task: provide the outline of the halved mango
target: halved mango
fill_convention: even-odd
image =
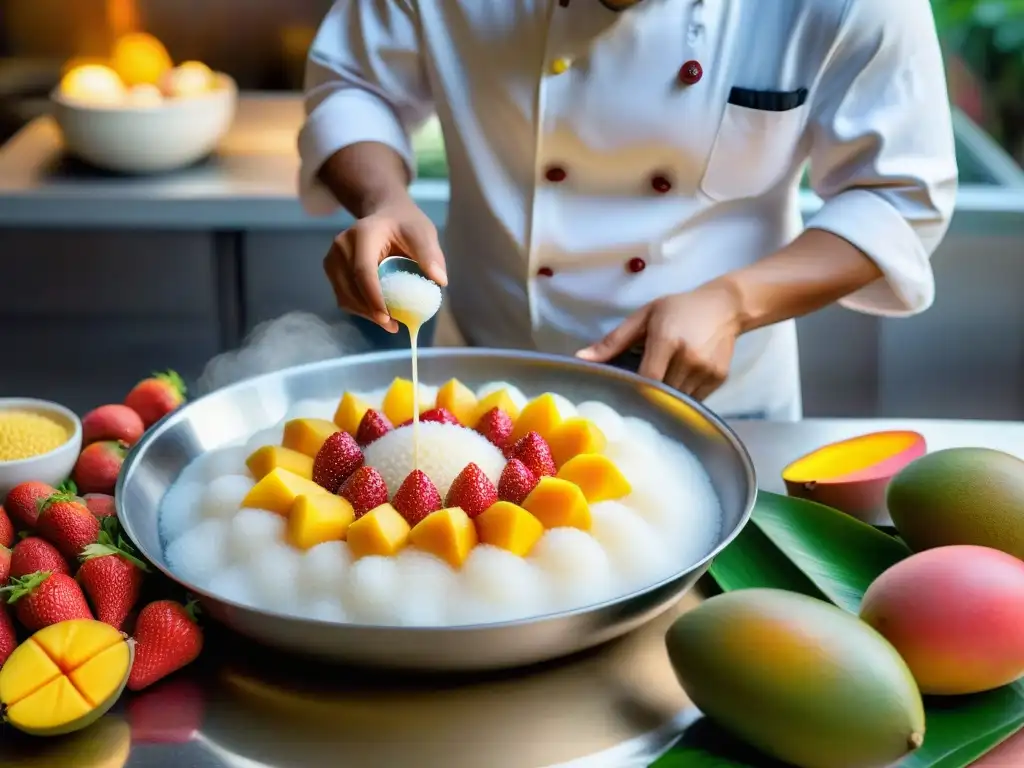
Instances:
[[[256,481],[260,480],[276,468],[282,468],[307,479],[312,479],[313,463],[313,458],[303,453],[282,446],[268,445],[255,450],[246,460],[246,464]]]
[[[242,501],[242,506],[271,511],[283,516],[288,515],[296,499],[300,496],[311,496],[329,493],[315,482],[282,468],[275,468],[256,483]]]
[[[353,507],[347,500],[334,494],[321,493],[314,495],[301,495],[295,499],[288,516],[287,533],[290,543],[300,549],[307,550],[321,543],[345,539],[348,528],[355,519]]]
[[[871,525],[892,525],[885,501],[885,493],[891,479],[908,464],[925,454],[927,448],[924,436],[912,431],[883,431],[859,436],[824,446],[794,461],[783,469],[782,477],[789,495],[823,504],[840,510]]]
[[[339,431],[339,427],[331,421],[323,419],[305,418],[297,418],[285,423],[282,445],[287,448],[294,450],[314,458],[329,436]]]
[[[400,378],[395,378],[386,392],[382,404],[382,410],[391,423],[396,426],[412,419],[414,414],[414,388],[411,380]],[[430,402],[421,399],[418,405],[420,414],[430,408]]]
[[[371,510],[350,525],[347,531],[349,549],[354,559],[372,555],[393,556],[409,542],[410,526],[398,511],[388,502]]]
[[[498,501],[474,519],[480,543],[487,544],[501,548],[521,557],[526,557],[544,533],[544,526],[538,519],[524,508],[510,502]]]
[[[119,697],[127,681],[134,657],[134,642],[108,624],[92,620],[71,620],[45,627],[16,648],[0,671],[0,702],[5,708],[5,718],[11,725],[29,734],[43,736],[66,734],[87,727],[110,709]]]
[[[607,445],[607,441],[603,433],[592,421],[579,417],[574,417],[566,420],[553,429],[548,440],[556,466],[560,467],[574,457],[583,454],[601,453]]]
[[[508,414],[514,421],[519,417],[520,411],[514,400],[506,389],[502,389],[491,393],[479,401],[472,421],[474,428],[481,417],[494,408],[498,408]]]
[[[477,542],[477,531],[472,521],[461,507],[449,507],[430,514],[413,527],[409,536],[410,543],[417,548],[434,555],[446,561],[454,568],[460,568]]]
[[[603,454],[585,453],[571,458],[558,470],[556,477],[573,483],[581,489],[588,503],[621,499],[632,492],[631,485],[613,461]]]
[[[522,507],[540,521],[545,528],[572,527],[587,531],[591,529],[591,518],[589,506],[581,489],[573,483],[566,480],[553,477],[542,477],[534,489],[523,502]]]
[[[550,393],[545,393],[532,400],[524,407],[516,420],[510,440],[511,445],[531,431],[536,432],[547,441],[552,433],[563,421],[554,395]]]
[[[474,418],[477,411],[478,403],[475,393],[457,379],[453,378],[439,388],[436,398],[436,408],[444,408],[454,415],[463,426],[471,427],[475,425]]]
[[[340,401],[333,418],[334,423],[342,430],[354,437],[358,430],[359,424],[370,406],[364,401],[351,393],[346,392]]]

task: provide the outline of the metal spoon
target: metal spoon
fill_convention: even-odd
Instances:
[[[389,275],[397,273],[410,273],[429,280],[417,262],[412,259],[402,256],[389,256],[382,260],[378,266],[378,278],[381,279]]]

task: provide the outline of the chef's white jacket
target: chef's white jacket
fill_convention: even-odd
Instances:
[[[884,278],[841,301],[849,309],[888,316],[917,314],[933,302],[934,284],[929,257],[946,230],[954,204],[957,171],[943,66],[928,0],[640,0],[616,12],[599,0],[337,0],[323,23],[310,53],[307,76],[307,120],[300,135],[302,201],[311,214],[331,213],[338,204],[315,177],[323,161],[354,142],[378,141],[394,148],[414,171],[410,134],[436,112],[442,127],[450,166],[451,200],[444,242],[453,312],[462,332],[472,344],[571,353],[599,339],[639,307],[661,296],[688,290],[770,254],[801,233],[798,182],[809,161],[811,184],[825,204],[807,225],[832,232],[860,247],[884,271]],[[729,379],[706,403],[722,415],[796,419],[801,415],[796,327],[789,321],[746,334],[738,340]]]

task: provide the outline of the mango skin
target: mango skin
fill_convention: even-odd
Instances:
[[[918,553],[889,568],[874,581],[865,594],[860,611],[861,619],[884,635],[902,655],[924,694],[949,695],[976,693],[1000,687],[1024,676],[1024,562],[995,549],[965,545],[937,548]]]
[[[906,467],[890,483],[887,494],[889,512],[900,535],[913,550],[918,551],[944,546],[968,544],[997,549],[1024,560],[1024,461],[1006,453],[984,448],[952,448],[927,454]]]
[[[881,768],[895,763],[923,743],[925,720],[922,697],[906,664],[883,637],[855,617],[823,601],[779,590],[747,589],[716,596],[678,618],[665,635],[669,656],[679,681],[695,705],[708,716],[762,752],[802,768]]]

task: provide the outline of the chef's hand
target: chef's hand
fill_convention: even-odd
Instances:
[[[389,315],[381,290],[377,272],[378,264],[389,255],[404,255],[417,261],[429,278],[444,287],[447,283],[444,260],[435,226],[409,197],[381,204],[336,237],[323,263],[324,269],[334,291],[339,307],[377,323],[390,332],[396,332],[399,326]]]
[[[599,342],[578,352],[577,357],[594,362],[608,362],[644,340],[646,348],[638,374],[667,384],[702,401],[724,382],[729,372],[735,341],[741,330],[741,317],[738,296],[724,284],[711,282],[689,292],[667,296],[650,303],[630,316],[617,328]]]

